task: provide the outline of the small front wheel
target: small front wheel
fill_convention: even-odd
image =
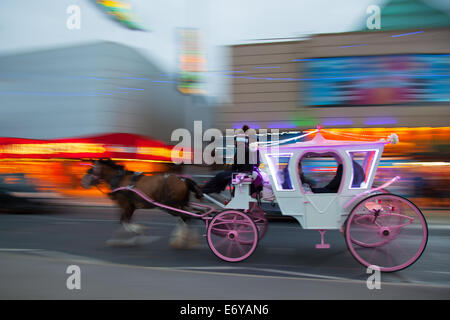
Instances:
[[[223,260],[230,262],[237,262],[242,261],[249,257],[255,250],[258,242],[258,230],[253,220],[245,214],[241,212],[232,210],[228,210],[220,213],[214,217],[208,225],[207,234],[207,241],[210,248],[216,256]]]
[[[355,259],[365,266],[378,266],[382,272],[391,272],[403,269],[414,263],[421,255],[426,247],[428,236],[427,224],[421,211],[410,201],[402,197],[391,194],[378,194],[367,198],[358,203],[351,212],[346,223],[345,234],[347,246]]]

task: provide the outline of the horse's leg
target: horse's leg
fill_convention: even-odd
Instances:
[[[193,227],[189,225],[191,218],[184,216],[180,217],[178,226],[175,229],[171,236],[170,243],[171,247],[178,249],[193,249],[197,247],[199,243],[200,238],[197,232]]]
[[[169,243],[172,248],[177,249],[185,249],[185,247],[187,236],[188,231],[187,230],[187,226],[185,222],[179,217],[177,226],[176,226],[171,235]]]
[[[135,223],[131,223],[132,217],[136,208],[135,204],[130,200],[126,198],[119,200],[119,204],[122,208],[123,210],[120,218],[120,222],[125,230],[128,232],[133,233],[140,235],[143,235],[147,229],[147,227]]]
[[[122,195],[118,195],[117,198],[119,205],[122,209],[122,212],[120,218],[120,223],[122,227],[116,233],[113,238],[107,241],[107,244],[113,246],[133,246],[137,244],[139,237],[144,231],[144,227],[136,224],[132,224],[131,221],[132,216],[135,210],[135,206],[129,199]],[[125,231],[126,237],[123,237],[123,230]]]
[[[197,248],[200,242],[200,236],[197,230],[192,224],[192,218],[188,217],[183,220],[187,227],[187,241],[186,245],[187,249],[193,249]]]
[[[167,179],[165,186],[168,192],[166,194],[167,198],[174,208],[189,210],[188,205],[190,197],[190,191],[196,192],[195,193],[199,198],[202,194],[197,185],[191,180],[187,179],[184,181],[172,176],[171,180]],[[177,216],[180,218],[179,224],[172,234],[170,241],[170,245],[174,248],[181,249],[193,249],[198,243],[198,237],[193,229],[188,224],[191,217],[189,214],[185,214],[174,210],[168,210],[170,214]]]

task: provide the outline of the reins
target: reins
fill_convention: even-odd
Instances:
[[[191,207],[195,207],[201,210],[203,209],[207,211],[200,214],[195,213],[184,210],[170,206],[164,204],[156,201],[151,198],[143,192],[135,188],[135,185],[139,178],[143,176],[144,172],[137,172],[120,169],[108,184],[110,185],[111,191],[109,192],[105,192],[100,188],[98,184],[95,184],[95,187],[102,193],[109,196],[114,193],[121,191],[130,191],[136,194],[144,200],[149,203],[161,208],[177,212],[182,214],[186,214],[191,216],[200,218],[207,219],[206,217],[216,210],[211,206],[203,204],[190,202],[189,204]],[[119,182],[123,179],[122,178],[128,174],[133,174],[129,186],[119,186]],[[180,179],[186,179],[187,177],[181,175]],[[165,173],[163,178],[167,179],[167,173]],[[96,174],[93,174],[93,176],[100,180]],[[154,174],[155,172],[151,172]]]
[[[95,186],[101,193],[102,193],[106,195],[110,194],[107,192],[105,192],[102,190],[101,189],[98,185],[97,183]]]

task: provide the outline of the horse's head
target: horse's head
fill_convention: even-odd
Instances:
[[[113,175],[115,175],[118,170],[124,170],[124,167],[115,163],[112,159],[101,159],[99,160],[95,160],[91,166],[81,180],[81,186],[87,189],[91,187],[97,185],[103,180],[107,181]]]

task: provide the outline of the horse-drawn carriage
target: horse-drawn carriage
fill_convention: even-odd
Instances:
[[[259,241],[267,231],[267,220],[261,206],[262,202],[276,202],[283,215],[294,217],[304,229],[314,229],[320,231],[321,241],[315,248],[322,249],[329,248],[324,239],[326,230],[340,230],[344,236],[348,248],[355,259],[365,266],[378,266],[381,271],[390,272],[400,270],[409,266],[419,258],[426,246],[428,235],[427,223],[421,211],[410,201],[400,196],[389,193],[386,188],[400,178],[396,177],[376,188],[371,188],[385,144],[395,143],[396,136],[392,135],[388,140],[370,141],[327,140],[318,129],[307,134],[315,133],[315,137],[309,141],[295,142],[299,139],[282,140],[274,146],[273,142],[255,144],[253,149],[258,149],[262,165],[253,172],[237,172],[233,174],[231,183],[233,195],[229,202],[223,203],[208,195],[202,195],[214,205],[196,202],[177,206],[174,201],[169,201],[152,196],[151,191],[140,188],[137,184],[130,185],[131,177],[120,185],[111,185],[112,194],[131,193],[152,206],[157,206],[182,217],[202,218],[206,225],[206,238],[209,246],[214,254],[225,261],[236,262],[247,259],[255,250]],[[336,175],[327,185],[315,188],[308,184],[302,171],[302,161],[309,158],[325,156],[335,161],[337,165]],[[189,178],[184,180],[187,190],[195,191],[200,199],[200,191]],[[90,174],[102,179],[101,167],[95,164]],[[257,183],[270,188],[271,192],[253,186]]]

